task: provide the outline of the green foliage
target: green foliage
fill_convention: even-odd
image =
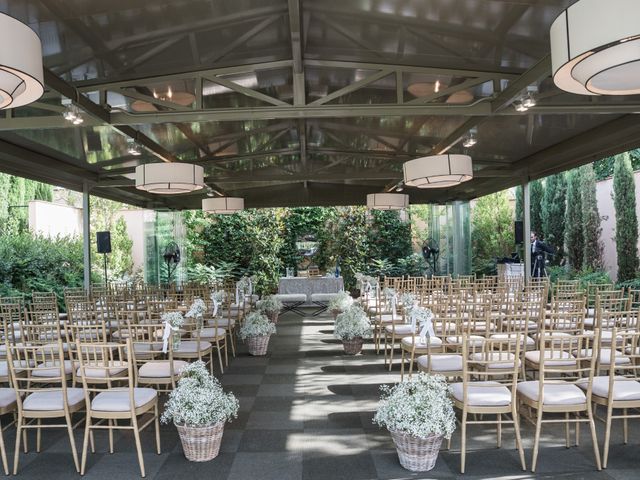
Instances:
[[[544,187],[541,180],[535,180],[530,183],[530,213],[531,231],[536,233],[542,237],[544,231],[542,215],[542,205],[544,194]]]
[[[635,278],[622,282],[618,282],[616,285],[617,288],[623,288],[626,290],[640,290],[640,278]]]
[[[593,162],[596,179],[598,181],[614,176],[615,162],[617,156],[612,156]],[[635,149],[625,153],[627,154],[631,163],[631,167],[634,172],[640,170],[640,149]]]
[[[27,232],[17,234],[0,235],[0,296],[10,296],[23,293],[29,297],[33,291],[54,291],[58,295],[60,307],[64,306],[62,300],[65,287],[79,287],[83,285],[83,259],[82,242],[78,239],[63,237],[53,239],[37,236],[33,236]]]
[[[514,247],[513,211],[510,206],[507,191],[502,191],[479,198],[474,206],[471,214],[472,232],[471,237],[473,257],[472,259],[473,271],[477,273],[490,273],[495,271],[495,257],[509,256]]]
[[[572,279],[577,279],[580,283],[580,288],[584,290],[588,284],[607,284],[612,283],[610,277],[608,273],[600,270],[585,269],[572,276]]]
[[[567,173],[566,209],[564,218],[565,222],[565,242],[567,259],[571,268],[575,270],[581,270],[583,263],[583,253],[584,249],[582,205],[581,184],[581,169],[574,169]]]
[[[618,281],[623,282],[635,278],[638,270],[638,250],[637,246],[638,236],[638,222],[636,213],[635,186],[630,153],[626,153],[617,156],[615,162],[613,188],[616,217],[616,245],[618,269]]]
[[[6,174],[0,173],[0,221],[4,227],[0,230],[5,232],[9,229],[14,232],[22,232],[27,230],[28,226],[28,203],[32,200],[45,200],[50,201],[53,196],[53,190],[50,185]]]
[[[599,270],[602,266],[602,258],[603,246],[600,240],[601,228],[601,223],[597,205],[596,190],[596,182],[595,173],[592,165],[580,166],[581,174],[581,192],[583,227],[582,231],[584,240],[583,253],[583,268],[594,270]]]
[[[515,190],[515,220],[524,221],[524,194],[522,186],[517,186]]]
[[[548,245],[557,250],[557,254],[550,258],[551,263],[557,265],[561,262],[563,255],[563,248],[565,229],[566,192],[567,188],[566,181],[564,173],[547,177],[542,204],[542,219],[544,240]]]
[[[369,253],[369,240],[368,229],[366,219],[366,209],[363,207],[344,207],[339,210],[339,214],[331,228],[333,235],[333,240],[332,248],[335,253],[336,257],[340,259],[341,270],[345,283],[345,288],[350,290],[356,287],[355,273],[367,271],[367,264],[372,257]]]
[[[372,216],[371,226],[368,232],[370,250],[369,255],[374,258],[391,260],[392,262],[405,257],[412,253],[411,244],[411,223],[401,220],[398,211],[382,211],[374,210],[371,212]]]

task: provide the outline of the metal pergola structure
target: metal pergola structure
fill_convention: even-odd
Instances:
[[[206,192],[168,197],[153,196],[133,188],[133,173],[139,163],[185,161],[205,166],[206,182],[215,193],[244,197],[247,207],[363,204],[367,193],[393,190],[402,178],[402,163],[411,158],[445,152],[470,154],[474,160],[474,180],[447,190],[404,189],[414,203],[466,200],[577,166],[640,145],[639,101],[633,97],[582,97],[558,91],[550,77],[549,26],[559,12],[573,2],[566,0],[376,0],[363,2],[326,0],[9,0],[0,4],[0,10],[30,25],[42,38],[47,92],[37,103],[0,114],[0,170],[148,208],[197,209]],[[75,127],[61,117],[63,99],[69,99],[84,112],[84,124]],[[512,101],[533,88],[538,104],[526,112],[516,112]],[[478,145],[466,150],[461,141],[472,128],[477,131]],[[132,139],[143,147],[142,156],[132,156],[126,148]]]

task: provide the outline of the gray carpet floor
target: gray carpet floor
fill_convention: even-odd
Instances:
[[[587,427],[583,429],[580,447],[565,448],[563,428],[557,427],[543,428],[543,441],[536,475],[520,470],[512,429],[504,428],[503,448],[495,449],[495,429],[483,426],[470,427],[468,440],[467,473],[459,476],[459,434],[455,432],[451,451],[442,451],[434,471],[416,475],[401,468],[389,434],[371,422],[378,401],[380,384],[399,382],[399,365],[390,373],[384,368],[382,355],[376,355],[372,344],[366,345],[362,354],[352,357],[342,355],[342,345],[332,337],[332,320],[329,316],[303,317],[288,312],[279,322],[277,335],[272,337],[267,357],[250,357],[242,346],[221,379],[226,389],[233,391],[240,401],[239,417],[226,427],[219,457],[208,463],[191,463],[184,458],[176,429],[169,424],[162,427],[162,455],[154,453],[153,431],[143,432],[144,454],[148,479],[285,480],[339,480],[427,478],[508,479],[550,478],[573,479],[640,479],[640,454],[637,422],[631,422],[629,445],[621,445],[621,425],[615,425],[608,470],[600,472],[595,470]],[[66,433],[60,431],[45,431],[42,453],[21,454],[19,475],[28,479],[59,479],[76,477]],[[140,478],[132,435],[123,433],[116,436],[115,454],[108,454],[106,434],[96,436],[98,452],[89,456],[86,478],[117,480]],[[523,436],[528,463],[531,456],[532,428],[523,424]],[[11,428],[4,432],[8,450],[12,457],[15,431]],[[76,436],[79,447],[82,439],[82,428]]]

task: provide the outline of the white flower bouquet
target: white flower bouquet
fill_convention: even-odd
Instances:
[[[271,335],[276,333],[276,328],[274,324],[270,322],[266,316],[258,311],[254,311],[247,316],[242,326],[239,330],[239,335],[242,340],[244,340],[250,337]]]
[[[269,314],[278,313],[283,308],[283,304],[275,295],[270,295],[263,298],[260,302],[258,309],[261,313],[262,312]]]
[[[211,375],[202,361],[197,361],[185,367],[182,371],[177,386],[170,394],[161,418],[163,423],[173,422],[177,427],[186,457],[192,461],[208,461],[218,456],[225,423],[237,417],[239,406],[238,399],[230,392],[225,392],[217,379]]]
[[[181,336],[179,332],[180,328],[184,326],[185,319],[181,312],[168,312],[161,315],[161,320],[165,325],[163,335],[163,352],[167,352],[168,341],[170,337],[172,341],[173,350],[178,350],[181,343]]]
[[[328,309],[333,312],[343,312],[347,310],[353,303],[353,299],[346,291],[341,291],[332,297],[328,304]]]
[[[388,428],[396,445],[401,465],[412,471],[425,471],[433,468],[443,438],[450,438],[456,427],[456,419],[450,395],[450,388],[443,376],[420,373],[411,380],[403,382],[391,387],[383,384],[381,401],[372,422]]]
[[[204,301],[200,298],[195,298],[188,311],[185,316],[188,318],[195,318],[203,316],[206,310],[206,306]]]
[[[349,355],[357,355],[362,349],[364,338],[371,336],[371,324],[366,314],[359,305],[354,304],[341,314],[337,315],[334,326],[334,336],[342,340],[345,353]]]
[[[163,323],[167,323],[175,329],[179,329],[183,326],[185,322],[184,317],[181,312],[169,312],[162,314],[161,319]]]
[[[402,304],[405,309],[410,309],[414,307],[416,300],[415,296],[411,293],[405,292],[399,297],[400,304]]]

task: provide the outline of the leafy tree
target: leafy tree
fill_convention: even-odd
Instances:
[[[502,191],[479,198],[473,207],[471,220],[472,226],[471,238],[473,255],[472,262],[474,272],[490,273],[495,267],[494,261],[495,257],[509,256],[514,246],[513,212],[510,206],[507,191]]]
[[[617,156],[612,156],[593,162],[597,182],[613,176],[615,163]],[[631,165],[632,170],[635,171],[640,170],[640,149],[635,149],[627,152]]]
[[[411,226],[410,222],[401,220],[400,215],[398,211],[386,211],[372,210],[371,214],[372,218],[371,225],[368,231],[369,255],[373,258],[380,259],[384,259],[394,263],[400,259],[408,256],[412,253],[411,244]]]
[[[592,164],[580,167],[581,172],[581,191],[584,247],[583,248],[583,268],[587,268],[595,271],[602,268],[602,258],[603,246],[600,238],[601,230],[601,221],[597,206],[596,189],[596,178]]]
[[[543,235],[542,204],[544,193],[544,187],[541,180],[535,180],[530,183],[530,211],[531,231],[536,233],[541,236]]]
[[[558,265],[562,259],[565,228],[566,192],[567,188],[564,172],[547,177],[542,204],[542,214],[543,232],[546,243],[552,247],[557,249],[557,254],[550,259],[552,263]]]
[[[520,220],[521,222],[524,218],[524,194],[522,186],[517,186],[515,189],[515,220]]]
[[[574,270],[578,271],[582,269],[584,248],[583,227],[582,199],[581,190],[581,169],[573,169],[567,173],[566,209],[564,218],[565,220],[565,245],[568,263]]]
[[[624,153],[616,157],[615,163],[613,185],[614,203],[616,215],[616,246],[618,269],[618,281],[622,282],[634,279],[639,268],[637,243],[638,239],[638,222],[636,213],[635,186],[630,153]]]

